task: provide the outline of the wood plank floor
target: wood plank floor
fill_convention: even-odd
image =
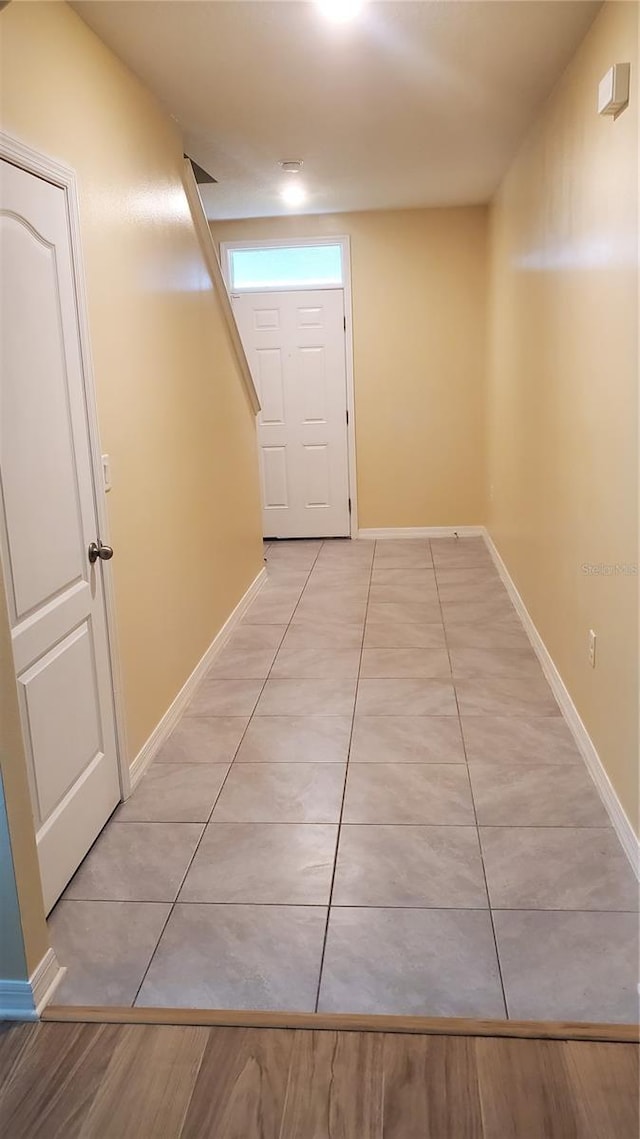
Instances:
[[[42,1023],[0,1027],[0,1134],[8,1139],[503,1139],[639,1139],[637,1044],[365,1032],[161,1025],[73,1023]]]

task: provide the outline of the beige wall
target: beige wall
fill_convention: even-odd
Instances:
[[[65,3],[13,3],[0,14],[1,127],[30,145],[72,166],[78,174],[83,247],[102,448],[111,455],[113,489],[107,497],[112,542],[118,625],[130,759],[135,756],[262,565],[261,536],[254,421],[235,364],[221,312],[206,275],[181,184],[182,148],[177,130],[151,96]],[[30,807],[19,786],[23,766],[18,747],[3,747],[2,753],[10,828],[26,831]],[[40,901],[33,857],[20,891],[22,909]],[[2,691],[15,690],[10,662],[5,654],[0,661]],[[27,943],[38,955],[37,933]]]
[[[113,564],[130,752],[134,757],[261,566],[260,525],[253,418],[233,358],[222,316],[206,275],[181,184],[182,146],[173,124],[137,80],[64,3],[13,3],[2,14],[2,126],[25,142],[70,164],[78,173],[83,243],[102,447],[111,457],[113,488],[107,498],[115,556]]]
[[[493,208],[491,359],[489,386],[489,529],[585,723],[626,811],[637,826],[638,790],[638,664],[637,577],[586,575],[582,564],[638,564],[637,462],[638,308],[638,178],[637,5],[613,2],[603,9],[508,174]],[[630,107],[615,121],[596,115],[597,84],[613,62],[631,61],[634,86]],[[589,628],[597,633],[597,667],[592,670],[586,657]]]
[[[481,207],[451,209],[387,211],[211,223],[216,241],[263,238],[349,234],[351,241],[355,399],[359,527],[409,527],[483,523],[485,508],[484,456],[486,243],[486,209]]]

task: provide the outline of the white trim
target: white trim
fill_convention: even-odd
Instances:
[[[636,835],[594,745],[565,684],[512,579],[507,568],[487,530],[483,527],[485,543],[521,621],[546,677],[611,821],[612,826],[637,877],[640,878],[640,840]]]
[[[344,309],[346,321],[345,339],[346,399],[348,416],[347,439],[349,494],[351,504],[350,523],[350,538],[358,538],[358,511],[357,488],[355,398],[352,289],[350,239],[347,234],[329,236],[262,239],[220,242],[220,249],[223,275],[230,296],[230,252],[234,249],[284,248],[323,245],[340,245],[342,250],[343,280],[341,284],[318,286],[305,284],[298,287],[293,286],[282,289],[259,288],[234,290],[239,295],[275,291],[305,291],[323,289],[342,289],[344,294]]]
[[[30,978],[30,983],[33,993],[33,998],[37,1015],[40,1016],[43,1009],[50,1001],[54,993],[67,971],[65,967],[60,965],[53,948],[49,949]]]
[[[80,216],[76,174],[72,168],[39,152],[0,130],[0,157],[31,173],[57,185],[65,191],[71,248],[71,258],[76,298],[81,357],[93,480],[93,492],[100,539],[109,545],[109,527],[104,491],[104,483],[93,366],[90,343],[86,286],[81,248]],[[103,590],[119,776],[122,799],[126,798],[130,792],[128,752],[125,724],[122,684],[119,661],[113,575],[103,562]]]
[[[131,766],[130,777],[132,790],[135,788],[160,748],[168,738],[192,697],[197,686],[211,666],[215,658],[222,649],[266,580],[266,568],[263,567],[215,637],[176,697],[135,758]]]
[[[461,537],[484,536],[484,526],[465,525],[457,527],[449,526],[415,527],[379,528],[359,529],[358,538],[372,540],[436,538],[447,537]]]
[[[39,1018],[43,1009],[51,999],[55,990],[67,971],[59,965],[54,950],[50,948],[38,965],[29,979],[24,981],[0,980],[0,1020],[33,1021]]]

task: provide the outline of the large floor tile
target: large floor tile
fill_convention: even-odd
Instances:
[[[238,624],[230,637],[226,647],[253,649],[274,649],[278,648],[287,629],[287,624],[275,625],[252,625]]]
[[[432,568],[386,568],[377,564],[373,569],[371,577],[372,587],[387,586],[397,586],[408,588],[426,586],[432,589],[436,588],[436,578]]]
[[[319,825],[259,823],[212,823],[207,828],[179,896],[179,902],[254,903],[288,905],[328,905],[335,855],[338,827],[334,825]]]
[[[470,763],[479,762],[504,763],[508,765],[517,763],[568,764],[582,764],[583,760],[564,720],[558,716],[539,717],[489,716],[470,716],[462,715],[461,720],[467,756]]]
[[[349,741],[351,733],[351,716],[265,716],[255,717],[250,723],[236,758],[237,763],[288,762],[331,762],[346,763],[349,751]]]
[[[610,825],[608,816],[585,767],[577,765],[521,764],[510,767],[500,762],[494,764],[476,763],[470,765],[470,774],[475,805],[479,824],[489,826],[538,826],[601,827]]]
[[[434,679],[428,680],[414,679],[364,679],[359,682],[356,709],[358,715],[458,715],[453,686],[449,681]]]
[[[482,624],[513,620],[517,621],[517,616],[505,590],[498,593],[492,593],[488,596],[480,597],[469,596],[466,600],[460,596],[455,600],[447,601],[441,600],[443,618],[445,625],[467,622]]]
[[[295,621],[311,622],[328,621],[340,621],[347,625],[364,625],[366,610],[366,599],[356,601],[343,598],[338,594],[327,591],[327,596],[321,598],[314,596],[309,598],[303,597],[296,611]]]
[[[272,679],[311,678],[357,678],[360,660],[360,648],[328,648],[308,647],[292,648],[284,645],[279,651],[270,674]]]
[[[207,822],[229,769],[229,764],[172,764],[162,763],[152,765],[128,801],[119,808],[115,817],[118,822],[138,821],[143,822]]]
[[[444,627],[441,621],[425,624],[412,624],[408,622],[399,622],[394,619],[385,618],[374,620],[369,616],[365,627],[364,638],[364,648],[429,648],[433,649],[446,647]]]
[[[238,717],[213,717],[185,716],[179,722],[169,738],[160,749],[155,758],[154,763],[167,763],[171,764],[184,763],[230,763],[233,759],[249,721],[248,716]]]
[[[488,908],[488,901],[476,827],[464,826],[342,825],[332,905],[357,906],[455,908]]]
[[[439,600],[435,597],[431,600],[422,602],[406,601],[387,602],[379,601],[371,601],[367,607],[367,622],[395,622],[413,624],[429,624],[441,622],[442,616]]]
[[[308,578],[302,582],[302,575],[295,574],[293,578],[289,575],[277,577],[273,576],[264,583],[255,599],[262,601],[272,601],[276,603],[294,603],[299,599]]]
[[[302,589],[308,580],[310,571],[307,565],[289,562],[281,559],[280,561],[274,560],[268,561],[265,567],[267,574],[267,583],[277,587]]]
[[[360,674],[364,678],[423,678],[446,677],[451,675],[449,657],[446,649],[405,648],[364,648]]]
[[[504,911],[493,914],[509,1017],[521,1019],[602,1023],[637,1023],[639,1016],[637,988],[637,967],[639,952],[637,915],[626,913]]]
[[[443,580],[442,576],[438,574],[438,592],[441,603],[447,606],[454,606],[459,603],[493,603],[502,602],[512,606],[508,594],[499,578],[486,576],[482,579],[471,583],[454,582]]]
[[[370,566],[349,565],[347,566],[334,566],[315,569],[309,579],[308,586],[308,591],[311,595],[323,592],[331,592],[335,595],[344,593],[348,596],[354,596],[362,601],[367,595],[371,574]]]
[[[378,542],[373,562],[374,569],[391,568],[431,568],[433,564],[428,542],[416,540]]]
[[[187,709],[186,714],[190,716],[251,716],[263,686],[263,680],[235,679],[207,679],[202,682]]]
[[[475,819],[466,764],[353,764],[348,771],[343,819],[348,823],[394,823],[398,824],[475,825]]]
[[[288,624],[292,617],[299,600],[297,596],[277,598],[272,595],[266,597],[259,594],[249,607],[242,620],[243,625],[266,624],[277,625]]]
[[[493,568],[493,563],[483,538],[481,536],[464,538],[442,538],[430,539],[431,551],[436,572],[442,568],[464,568],[474,566],[484,566]]]
[[[447,618],[446,632],[447,642],[450,650],[469,647],[484,649],[515,649],[526,650],[530,648],[530,643],[522,626],[515,612],[498,620],[469,621]]]
[[[61,900],[55,908],[48,921],[49,935],[59,963],[68,970],[55,995],[56,1003],[93,1006],[112,1005],[127,1006],[133,1003],[170,911],[170,904],[162,903]]]
[[[64,894],[64,899],[174,902],[183,878],[204,829],[201,824],[187,823],[112,822],[108,824],[81,865]]]
[[[455,567],[440,564],[435,571],[435,575],[439,587],[444,586],[472,586],[488,584],[501,584],[501,580],[493,564],[485,562],[479,565]]]
[[[334,823],[339,821],[344,784],[345,768],[344,764],[316,763],[246,763],[233,766],[214,810],[212,822]]]
[[[374,580],[371,585],[369,593],[369,605],[386,604],[416,605],[419,609],[422,605],[433,606],[438,605],[438,593],[434,578],[433,582],[424,581],[420,584],[405,585],[401,584],[381,584]]]
[[[560,715],[560,711],[550,688],[543,676],[539,678],[533,675],[528,677],[487,677],[468,679],[456,678],[455,685],[461,717],[479,715],[506,715],[521,716],[534,715],[547,716]]]
[[[490,919],[487,912],[469,910],[338,908],[331,910],[320,992],[319,1011],[457,1017],[503,1018],[505,1013]]]
[[[350,763],[464,763],[465,757],[458,717],[448,716],[355,716],[350,755]]]
[[[337,619],[330,610],[331,605],[335,605],[340,609],[352,606],[361,607],[366,604],[369,588],[368,578],[342,580],[337,588],[335,583],[325,584],[314,579],[312,575],[304,592],[301,604],[302,609],[316,606],[323,611],[329,608],[329,615],[333,620]]]
[[[532,676],[542,679],[543,675],[540,665],[532,649],[526,646],[518,648],[478,648],[474,647],[452,648],[450,652],[453,675],[460,678],[493,676],[508,677],[525,677]]]
[[[638,910],[638,883],[612,828],[536,828],[480,827],[480,835],[491,905],[496,909],[608,910],[615,911]]]
[[[319,648],[352,649],[361,647],[363,638],[363,629],[360,623],[353,625],[335,621],[300,619],[290,625],[282,643],[282,649]]]
[[[277,715],[348,715],[352,713],[355,700],[356,681],[349,679],[322,679],[318,680],[302,679],[268,679],[256,709],[256,716]]]
[[[175,906],[136,1003],[137,1007],[148,1006],[306,1011],[314,1011],[327,911],[321,907],[186,904]]]
[[[276,648],[268,648],[246,647],[229,644],[222,649],[207,674],[207,679],[226,678],[236,679],[240,678],[259,679],[265,679],[268,675],[276,655]]]

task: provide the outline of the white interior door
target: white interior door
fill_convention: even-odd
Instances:
[[[350,536],[344,305],[343,289],[322,289],[233,294],[233,308],[262,407],[257,423],[263,507],[263,532],[266,537],[290,538]]]
[[[103,561],[89,562],[88,546],[98,538],[90,446],[65,190],[3,161],[0,165],[0,469],[2,500],[0,533],[5,581],[45,903],[49,911],[120,799],[112,689],[103,593]]]

